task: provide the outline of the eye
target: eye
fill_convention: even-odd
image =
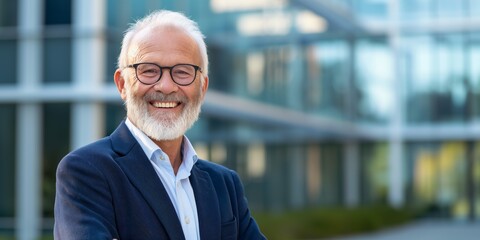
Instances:
[[[158,75],[160,72],[160,68],[157,66],[153,64],[141,64],[137,66],[137,74],[140,75],[148,77],[158,76]]]
[[[193,76],[195,71],[195,70],[192,66],[186,65],[177,65],[172,69],[172,73],[175,77],[182,78],[189,78]]]

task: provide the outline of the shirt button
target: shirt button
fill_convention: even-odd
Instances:
[[[185,216],[185,223],[188,224],[190,223],[190,220],[188,216]]]
[[[160,160],[164,161],[165,159],[165,158],[162,154],[160,157]]]

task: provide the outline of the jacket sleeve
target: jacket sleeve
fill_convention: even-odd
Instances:
[[[54,212],[55,216],[54,235],[54,239],[109,239],[118,238],[115,226],[115,221],[113,205],[108,183],[103,172],[96,168],[89,160],[93,157],[86,154],[80,154],[72,153],[64,158],[60,163],[57,170],[56,194]]]
[[[251,215],[248,206],[246,198],[244,194],[244,189],[239,177],[233,170],[232,172],[234,184],[236,189],[235,190],[237,198],[236,200],[238,205],[238,211],[239,239],[251,240],[255,240],[266,239],[264,235],[261,232],[257,224]]]

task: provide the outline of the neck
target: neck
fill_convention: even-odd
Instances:
[[[181,164],[183,159],[183,136],[173,140],[158,141],[152,139],[159,148],[168,155],[171,164],[175,174],[176,175]]]

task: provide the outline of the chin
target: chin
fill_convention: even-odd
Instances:
[[[180,120],[178,121],[161,121],[151,118],[144,121],[139,121],[143,124],[139,124],[138,128],[144,132],[148,136],[153,139],[158,141],[169,140],[173,140],[178,138],[184,135],[187,129],[187,127],[184,122]]]

